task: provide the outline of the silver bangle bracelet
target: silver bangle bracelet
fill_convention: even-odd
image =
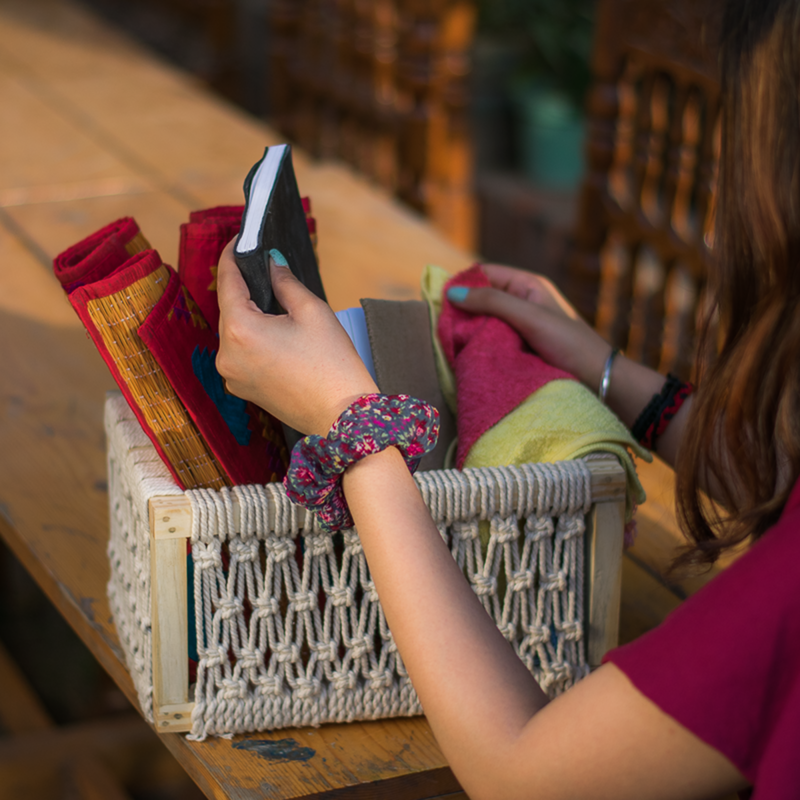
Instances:
[[[610,383],[610,375],[614,360],[620,352],[619,348],[614,347],[607,358],[603,370],[598,393],[598,397],[604,404]]]

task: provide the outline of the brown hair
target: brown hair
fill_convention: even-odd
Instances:
[[[732,0],[726,4],[721,41],[722,128],[714,271],[710,277],[720,329],[717,335],[708,320],[701,331],[696,394],[677,464],[677,497],[680,522],[695,543],[675,563],[713,563],[723,549],[763,534],[778,519],[800,469],[800,4],[797,0]],[[698,486],[713,485],[726,510],[710,506]]]

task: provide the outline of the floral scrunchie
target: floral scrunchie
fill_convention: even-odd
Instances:
[[[331,533],[352,526],[353,522],[341,485],[341,477],[348,467],[360,459],[395,445],[401,451],[411,473],[415,472],[423,455],[434,449],[438,438],[439,415],[437,410],[421,400],[405,395],[370,394],[361,397],[349,406],[332,425],[327,437],[308,435],[294,446],[284,485],[290,500],[315,512],[323,529]]]

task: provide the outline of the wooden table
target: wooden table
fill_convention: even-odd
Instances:
[[[0,338],[3,342],[0,435],[0,534],[135,706],[135,694],[122,657],[106,598],[107,491],[102,409],[112,379],[52,275],[51,260],[59,251],[119,216],[132,215],[167,262],[176,263],[179,225],[192,209],[241,202],[241,179],[266,146],[279,140],[273,131],[210,94],[188,77],[164,65],[66,0],[0,0],[0,89],[4,122],[0,140]],[[292,739],[315,752],[308,761],[274,759],[236,748],[224,738],[196,744],[177,734],[163,736],[166,745],[209,798],[385,797],[404,798],[463,797],[423,717],[259,734],[261,740]],[[297,154],[296,163],[301,192],[311,195],[319,227],[321,269],[331,303],[336,309],[352,306],[363,296],[401,299],[416,296],[420,270],[429,261],[455,272],[468,266],[472,257],[451,247],[424,221],[341,165],[312,163]],[[693,586],[669,587],[656,576],[676,536],[668,509],[670,472],[658,467],[644,472],[646,482],[665,495],[648,509],[639,543],[625,563],[622,630],[626,640],[657,623]]]

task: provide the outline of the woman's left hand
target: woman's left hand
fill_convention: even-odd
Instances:
[[[331,425],[348,405],[360,396],[377,391],[375,384],[341,325],[328,305],[303,286],[288,268],[272,264],[270,273],[274,294],[287,313],[283,315],[262,314],[250,298],[247,286],[234,260],[232,241],[224,250],[218,267],[217,286],[220,311],[220,347],[215,364],[228,389],[235,395],[255,403],[297,430],[307,434],[327,435]]]

